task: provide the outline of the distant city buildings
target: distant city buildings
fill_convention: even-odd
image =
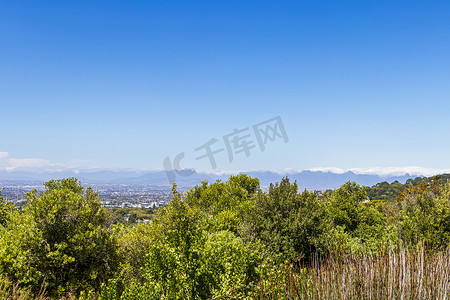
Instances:
[[[171,188],[167,187],[140,185],[114,185],[107,184],[103,185],[91,185],[92,188],[98,192],[101,199],[101,205],[107,208],[135,208],[154,209],[165,205],[169,203],[172,195]],[[2,197],[14,203],[16,207],[23,207],[27,202],[27,193],[35,189],[39,193],[46,191],[43,185],[39,183],[34,184],[24,183],[19,181],[17,182],[0,183],[0,187],[4,187],[2,193]]]

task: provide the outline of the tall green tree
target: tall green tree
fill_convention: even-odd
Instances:
[[[326,199],[327,212],[330,220],[330,228],[327,239],[330,244],[329,247],[334,248],[349,248],[353,250],[360,250],[362,243],[374,250],[378,245],[389,233],[388,231],[386,217],[381,207],[371,204],[367,195],[365,187],[359,185],[354,182],[348,182],[343,185],[331,193]]]
[[[442,189],[436,182],[428,185],[423,184],[408,190],[399,197],[396,204],[398,209],[395,221],[399,236],[402,240],[411,245],[421,242],[425,242],[429,246],[435,248],[444,248],[448,246],[450,242],[450,183],[446,184]]]
[[[51,294],[59,294],[70,291],[76,293],[81,290],[99,287],[115,270],[117,263],[116,250],[117,244],[112,230],[108,213],[100,204],[100,199],[97,193],[90,188],[84,188],[77,179],[73,178],[54,180],[45,183],[46,191],[39,195],[35,190],[28,194],[27,205],[23,207],[23,214],[16,213],[6,227],[4,233],[0,239],[0,258],[1,272],[14,280],[38,290],[43,284]]]
[[[290,259],[307,258],[314,252],[320,249],[321,242],[320,239],[326,226],[326,212],[323,205],[316,193],[307,191],[299,192],[297,182],[291,183],[287,177],[279,183],[271,184],[268,192],[260,191],[256,196],[254,202],[255,207],[252,215],[252,219],[257,236],[260,239],[267,245],[271,253],[276,254],[280,254],[283,259]]]
[[[227,182],[217,181],[211,184],[206,181],[187,192],[185,196],[186,202],[191,207],[201,211],[209,218],[211,230],[229,230],[236,233],[240,231],[243,232],[243,228],[247,224],[244,224],[253,209],[253,197],[259,189],[259,179],[250,177],[245,174],[240,174],[235,176],[231,176]]]
[[[247,282],[257,278],[255,269],[261,259],[258,253],[232,232],[227,230],[213,231],[208,231],[207,216],[196,208],[192,208],[181,197],[174,187],[171,203],[159,210],[151,222],[139,226],[139,230],[130,230],[130,236],[122,236],[122,241],[127,249],[133,249],[132,253],[140,253],[136,249],[135,237],[139,236],[145,242],[142,246],[146,253],[144,265],[140,269],[140,280],[127,282],[123,291],[118,293],[122,299],[196,299],[227,298],[237,293],[241,295]],[[103,287],[107,291],[114,290],[110,293],[116,293],[118,286],[117,282],[111,282],[109,286]],[[130,262],[131,267],[135,262]]]

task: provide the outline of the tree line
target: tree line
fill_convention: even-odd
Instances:
[[[444,251],[450,242],[450,186],[445,177],[426,178],[409,181],[401,187],[396,183],[367,188],[350,181],[335,190],[322,193],[299,189],[297,183],[285,178],[266,189],[261,188],[258,179],[241,174],[231,177],[226,181],[204,182],[181,195],[174,184],[171,203],[156,210],[150,222],[127,226],[116,222],[113,213],[101,206],[98,193],[90,188],[84,188],[75,177],[45,182],[45,192],[39,194],[35,191],[28,193],[27,204],[19,209],[0,197],[0,289],[23,289],[37,296],[44,288],[46,296],[54,298],[75,297],[81,299],[195,299],[254,298],[255,290],[261,290],[272,273],[292,267],[296,276],[300,276],[304,269],[331,255],[380,255],[394,249],[413,249],[419,245],[426,251]],[[374,199],[376,195],[387,195],[396,187],[395,199]]]

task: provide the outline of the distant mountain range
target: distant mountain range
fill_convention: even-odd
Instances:
[[[77,177],[84,185],[111,184],[162,186],[171,186],[165,171],[122,171],[101,170],[97,171],[77,171],[45,172],[41,173],[24,171],[0,171],[0,185],[13,182],[26,184],[31,182],[35,183],[42,183],[51,179],[57,179],[69,177]],[[251,172],[244,172],[250,176],[259,178],[262,187],[267,187],[271,183],[279,182],[283,177],[287,176],[292,181],[296,180],[301,189],[316,190],[334,189],[349,181],[354,181],[361,185],[371,186],[384,181],[391,182],[398,181],[404,184],[408,179],[418,177],[407,174],[400,176],[384,176],[368,174],[357,174],[350,171],[343,173],[337,173],[321,171],[305,171],[288,173],[282,174],[270,171],[249,171]],[[185,188],[189,188],[199,184],[204,180],[213,182],[219,179],[223,181],[227,179],[230,175],[217,175],[205,173],[194,173],[190,176],[186,177],[177,176],[176,181],[177,185]]]

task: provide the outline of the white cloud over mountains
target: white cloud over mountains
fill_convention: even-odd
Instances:
[[[428,168],[416,166],[407,166],[403,167],[379,167],[359,168],[355,168],[345,169],[333,167],[324,167],[312,168],[308,171],[316,171],[329,172],[338,174],[342,174],[346,172],[350,171],[356,174],[378,175],[382,177],[395,176],[400,176],[408,174],[411,175],[422,175],[427,177],[446,173],[450,173],[450,169],[444,169]]]
[[[347,169],[335,167],[319,167],[307,169],[304,171],[323,172],[328,172],[336,174],[343,174],[347,172],[352,172],[358,175],[377,175],[381,177],[402,176],[408,174],[412,176],[424,176],[428,177],[440,174],[450,173],[450,169],[444,169],[428,168],[416,166],[406,166],[404,167],[379,167],[357,168],[351,168]],[[255,169],[247,170],[198,170],[196,172],[214,175],[231,175],[243,172],[261,172],[268,171],[282,175],[287,174],[293,174],[302,172],[304,170],[297,170],[289,168],[290,169],[278,170]]]
[[[430,168],[415,166],[407,166],[403,167],[379,167],[357,168],[351,168],[347,169],[335,167],[319,167],[307,169],[309,171],[314,171],[329,172],[337,174],[342,174],[350,171],[356,174],[378,175],[382,177],[396,176],[400,176],[408,174],[414,176],[432,176],[445,173],[450,173],[450,169],[444,169]],[[69,170],[76,171],[79,169],[65,164],[57,164],[50,161],[50,160],[38,158],[11,158],[8,152],[4,151],[0,151],[0,171],[20,171],[43,172],[53,172]],[[218,175],[227,175],[236,174],[241,172],[260,171],[268,171],[262,169],[258,170],[254,169],[255,170],[200,170],[197,172]],[[302,170],[296,171],[293,169],[287,169],[283,170],[272,170],[272,172],[283,174],[301,172]],[[95,167],[83,167],[82,170],[91,169],[101,170],[102,168]],[[105,169],[111,170],[111,168],[103,168]],[[155,171],[154,169],[147,171]]]

